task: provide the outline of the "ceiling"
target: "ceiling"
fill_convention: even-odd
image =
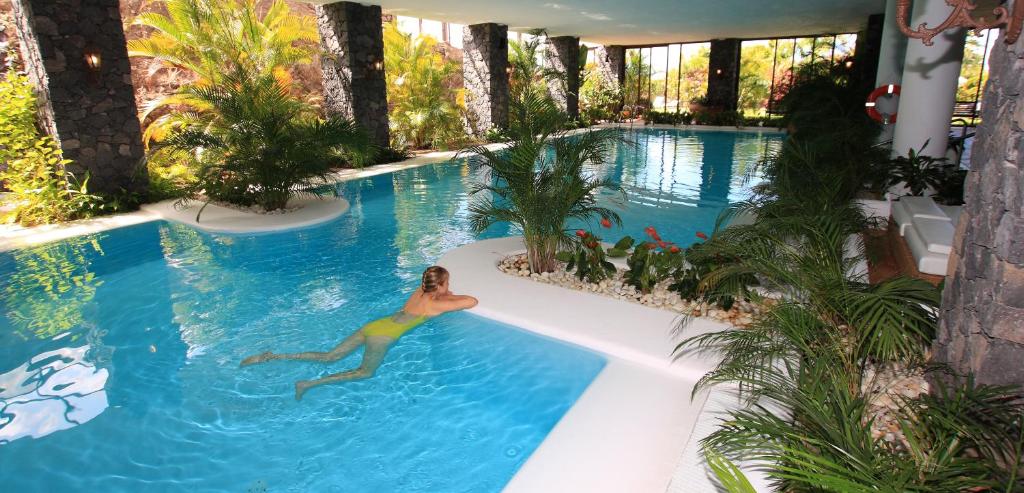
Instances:
[[[387,11],[401,15],[466,24],[493,22],[505,24],[513,31],[525,31],[531,28],[546,28],[550,36],[573,35],[581,37],[585,41],[604,44],[633,45],[696,41],[724,38],[761,38],[781,36],[849,32],[857,31],[865,25],[868,15],[884,12],[885,0],[514,0],[507,1],[469,0],[365,0],[359,3],[379,4]],[[310,0],[316,3],[330,3],[323,0]]]

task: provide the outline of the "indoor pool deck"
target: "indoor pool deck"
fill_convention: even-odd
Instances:
[[[472,292],[481,302],[472,312],[603,353],[609,358],[608,364],[508,484],[506,492],[541,492],[586,491],[595,493],[684,491],[697,493],[718,491],[700,463],[698,440],[711,432],[730,401],[722,390],[712,392],[713,405],[706,409],[707,392],[690,399],[694,383],[716,363],[706,355],[689,354],[673,359],[672,354],[680,335],[674,330],[679,318],[672,312],[512,276],[499,271],[496,266],[502,257],[525,250],[520,237],[479,241],[449,251],[437,262],[451,271],[453,292]],[[728,326],[698,317],[684,331],[688,335],[724,329]],[[750,479],[763,485],[759,477]]]

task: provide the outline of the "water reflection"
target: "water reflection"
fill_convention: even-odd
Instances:
[[[0,262],[0,266],[8,263],[10,268],[0,269],[7,278],[2,284],[6,316],[16,333],[26,338],[48,339],[82,325],[85,308],[93,301],[97,289],[102,283],[91,269],[92,259],[104,253],[100,246],[100,236],[74,238],[32,248],[16,250],[8,254],[7,262]]]
[[[17,368],[0,375],[0,445],[25,437],[38,438],[88,422],[100,414],[108,407],[108,403],[105,387],[109,374],[106,369],[99,368],[85,359],[91,346],[84,346],[60,349],[39,354]]]

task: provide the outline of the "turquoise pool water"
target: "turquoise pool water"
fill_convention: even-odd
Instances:
[[[338,189],[353,203],[349,214],[315,228],[265,235],[210,235],[167,222],[154,222],[0,255],[0,483],[5,491],[331,491],[476,492],[499,491],[604,366],[602,356],[465,313],[436,318],[407,335],[392,350],[374,379],[313,389],[302,402],[294,402],[292,382],[356,366],[359,354],[332,365],[280,361],[239,370],[240,358],[265,349],[289,351],[328,348],[369,320],[390,313],[417,284],[419,272],[449,249],[477,239],[467,228],[467,186],[482,174],[472,163],[460,162],[418,168],[341,184]],[[748,134],[647,131],[632,135],[638,146],[618,148],[614,162],[593,171],[618,177],[630,193],[622,211],[626,232],[637,234],[649,223],[684,245],[697,230],[709,230],[722,206],[745,195],[740,172],[778,142],[776,138]],[[507,227],[495,227],[481,237],[511,235]]]

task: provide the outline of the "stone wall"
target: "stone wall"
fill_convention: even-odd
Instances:
[[[321,45],[323,52],[321,59],[323,79],[324,109],[329,114],[336,115],[353,120],[367,131],[378,146],[389,146],[389,127],[386,82],[383,67],[383,35],[381,11],[379,6],[366,6],[350,2],[339,2],[316,6],[315,10]],[[374,67],[379,62],[381,68]]]
[[[625,81],[625,48],[622,46],[597,46],[594,53],[598,72],[603,84],[607,87],[615,89],[621,89]]]
[[[557,71],[562,74],[560,82],[553,82],[548,85],[550,95],[557,105],[571,117],[575,119],[578,115],[578,100],[580,81],[579,58],[579,37],[561,36],[548,38],[545,52],[546,62],[548,67]]]
[[[874,88],[878,72],[884,23],[884,14],[870,15],[864,29],[858,32],[854,53],[854,62],[851,75],[851,82],[862,91],[868,92]]]
[[[142,192],[146,186],[145,174],[142,170],[143,146],[118,0],[14,0],[13,11],[19,35],[21,52],[26,71],[38,89],[41,127],[60,143],[64,157],[73,161],[67,169],[80,178],[90,174],[90,191],[113,194],[121,189]],[[99,71],[92,71],[84,64],[87,51],[99,53],[101,63]]]
[[[1024,75],[1024,37],[1012,45],[1006,45],[1001,35],[994,45],[990,60],[990,77],[985,88],[982,122],[973,149],[972,164],[965,191],[966,203],[958,226],[942,303],[940,328],[934,349],[935,360],[947,363],[960,373],[974,372],[979,383],[1024,385],[1024,172],[1020,169],[1024,161]]]
[[[509,109],[508,47],[507,26],[493,23],[464,26],[463,31],[463,75],[467,115],[467,126],[470,133],[477,136],[483,136],[490,128],[503,128],[507,126]]]
[[[739,78],[741,41],[737,39],[712,40],[710,44],[708,84],[707,95],[709,106],[729,111],[735,111],[738,105],[739,89]]]

